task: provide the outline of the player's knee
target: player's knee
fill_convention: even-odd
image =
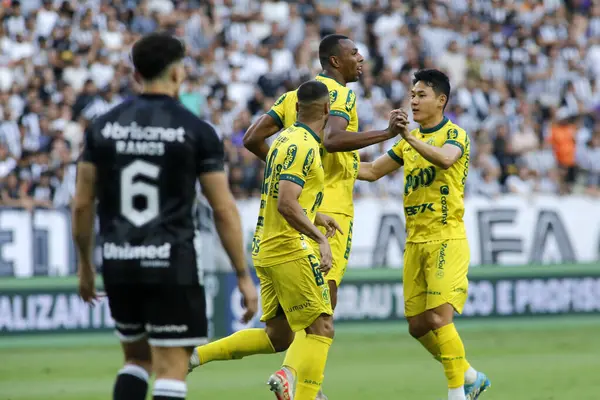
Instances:
[[[448,321],[441,315],[432,310],[428,310],[425,315],[428,327],[432,330],[440,329],[442,327],[448,324]]]
[[[276,352],[282,352],[287,350],[291,344],[294,339],[294,333],[289,329],[280,329],[277,327],[267,325],[265,329],[268,336],[270,340],[272,345]]]
[[[408,318],[408,328],[409,334],[413,337],[417,339],[423,336],[430,330],[427,325],[424,319],[419,316],[415,317]]]
[[[154,356],[152,360],[152,369],[157,378],[169,379],[184,380],[187,374],[188,361],[194,348],[172,347],[174,348],[158,348],[154,347]]]
[[[333,315],[322,314],[306,329],[306,333],[330,338],[333,339],[335,333],[333,319]]]
[[[125,360],[125,364],[137,365],[143,368],[148,372],[151,373],[152,369],[152,359],[150,346],[148,345],[147,341],[139,341],[139,342],[123,344],[122,346]]]

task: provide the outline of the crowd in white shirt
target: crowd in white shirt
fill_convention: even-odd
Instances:
[[[74,163],[80,151],[86,124],[133,93],[129,55],[130,46],[140,35],[164,28],[186,41],[188,77],[179,98],[191,110],[212,123],[224,140],[232,188],[238,198],[257,196],[264,165],[242,147],[242,136],[253,120],[267,111],[279,94],[320,73],[317,51],[320,38],[327,33],[342,33],[354,40],[367,62],[360,82],[349,84],[356,93],[361,130],[386,128],[388,111],[398,106],[408,110],[412,73],[422,67],[436,67],[448,72],[453,89],[446,115],[468,131],[471,138],[471,170],[467,184],[467,195],[494,197],[509,192],[520,194],[581,192],[593,196],[600,195],[600,7],[584,0],[564,2],[557,0],[441,0],[433,2],[405,2],[398,0],[310,0],[282,1],[234,0],[3,0],[0,9],[0,199],[4,205],[29,207],[68,207],[74,184]],[[402,177],[400,172],[373,184],[356,184],[356,196],[402,196]],[[388,149],[392,141],[361,150],[361,158],[371,160]]]

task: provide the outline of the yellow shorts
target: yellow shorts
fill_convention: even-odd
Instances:
[[[447,303],[451,304],[458,313],[462,312],[468,293],[468,281],[467,276],[470,259],[470,253],[467,239],[457,239],[422,243],[407,243],[404,255],[403,284],[404,291],[405,313],[406,317],[412,317]]]
[[[282,310],[285,314],[291,328],[294,332],[302,330],[308,327],[322,314],[333,315],[330,299],[329,287],[319,268],[319,258],[313,255],[278,265],[267,267],[255,266],[260,283],[261,298],[263,315],[260,321],[265,322],[277,316]]]
[[[342,214],[326,213],[337,221],[343,232],[343,235],[338,232],[328,240],[332,251],[332,268],[326,276],[327,281],[335,281],[337,287],[339,287],[347,268],[349,258],[351,249],[352,241],[353,217]],[[318,245],[315,243],[311,243],[314,249],[318,249]],[[320,232],[325,233],[325,229],[319,226]]]

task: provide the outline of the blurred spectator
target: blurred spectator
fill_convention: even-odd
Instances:
[[[472,146],[471,170],[467,185],[467,195],[493,197],[503,193],[579,193],[600,196],[600,139],[598,125],[600,110],[600,4],[593,2],[529,1],[472,1],[404,2],[397,0],[235,0],[158,0],[4,1],[0,13],[0,181],[3,204],[26,208],[69,206],[74,186],[74,161],[79,156],[86,124],[138,90],[131,76],[129,48],[142,34],[165,29],[183,37],[189,50],[186,65],[189,77],[182,87],[179,99],[193,112],[208,120],[223,138],[233,191],[239,199],[258,195],[263,165],[242,147],[241,139],[249,124],[270,108],[277,96],[319,73],[318,46],[321,35],[334,32],[348,34],[367,59],[360,82],[348,85],[357,93],[361,129],[385,129],[390,109],[408,106],[412,74],[417,68],[436,67],[449,73],[453,90],[446,111],[448,116],[469,132]],[[402,197],[402,171],[373,184],[357,183],[356,196]],[[369,161],[387,150],[394,140],[361,151],[361,157]]]

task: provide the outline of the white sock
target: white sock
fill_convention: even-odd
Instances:
[[[161,396],[169,398],[180,399],[185,399],[187,393],[187,389],[186,382],[172,379],[159,379],[155,381],[154,385],[153,396]]]
[[[463,386],[461,386],[461,387],[448,390],[448,400],[466,400],[466,399]]]
[[[464,376],[465,378],[465,384],[472,384],[476,382],[477,378],[477,372],[471,365],[467,371],[466,371]]]

